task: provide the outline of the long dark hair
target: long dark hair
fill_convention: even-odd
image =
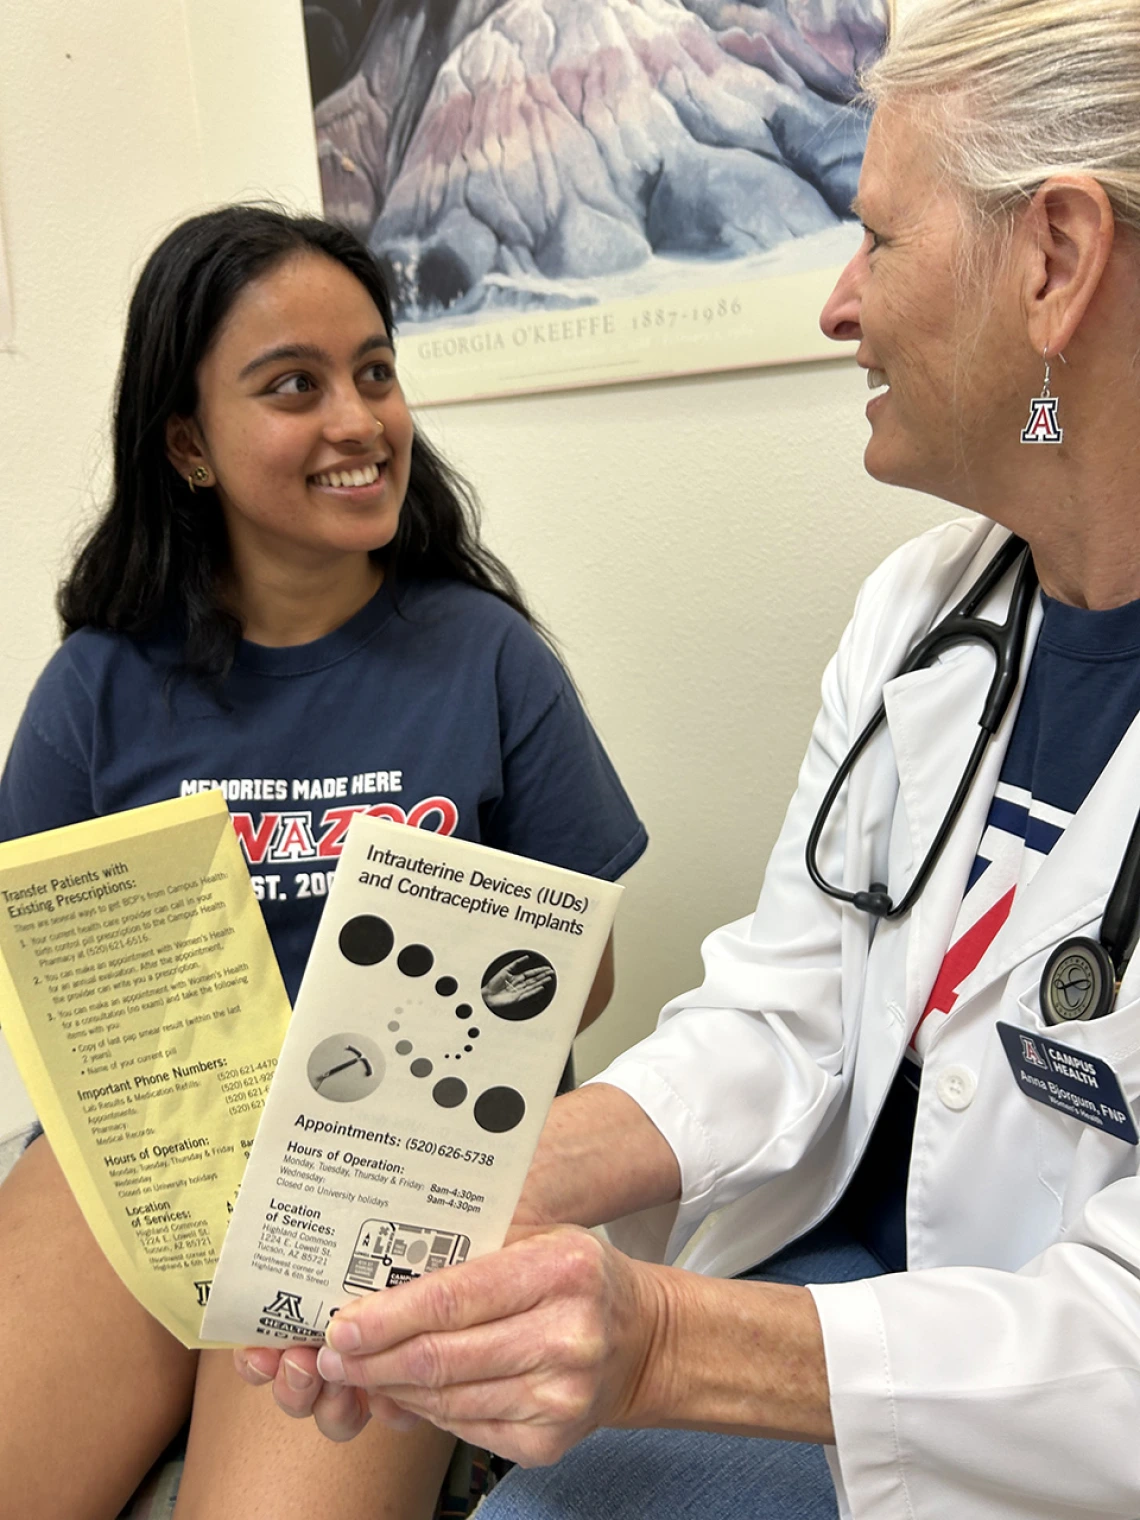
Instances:
[[[198,404],[196,372],[223,320],[247,285],[297,253],[317,253],[340,262],[368,291],[394,340],[391,303],[382,273],[368,249],[349,231],[321,220],[257,206],[229,206],[189,219],[174,229],[150,256],[132,296],[118,377],[113,432],[113,484],[109,504],[82,548],[56,599],[65,637],[85,626],[141,637],[173,624],[182,639],[182,669],[216,689],[228,674],[242,635],[241,621],[222,604],[221,583],[230,558],[222,511],[211,489],[193,494],[166,457],[167,420],[194,415]],[[455,579],[493,593],[538,627],[512,574],[479,540],[477,505],[471,490],[417,431],[411,451],[409,484],[393,542],[375,553],[393,578]]]

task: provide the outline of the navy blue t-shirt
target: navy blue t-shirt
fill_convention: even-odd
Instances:
[[[1027,676],[1025,690],[951,941],[911,1047],[920,1056],[933,1025],[951,1013],[960,988],[1002,930],[1017,891],[1027,885],[1087,796],[1140,709],[1140,601],[1110,610],[1088,611],[1042,596],[1044,618]],[[905,1269],[905,1193],[921,1069],[913,1060],[904,1060],[860,1166],[843,1200],[842,1213],[855,1234],[889,1271]]]
[[[186,678],[169,679],[178,657],[174,643],[88,630],[71,635],[51,659],[29,699],[0,783],[0,838],[8,839],[214,787],[226,796],[291,999],[295,995],[351,815],[363,811],[609,879],[619,877],[641,854],[648,840],[561,664],[525,620],[495,596],[455,581],[382,585],[373,599],[341,628],[308,645],[276,649],[244,642],[218,700]]]

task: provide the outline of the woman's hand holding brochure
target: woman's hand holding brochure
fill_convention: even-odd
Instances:
[[[327,1438],[343,1442],[356,1436],[371,1416],[402,1429],[423,1418],[526,1465],[552,1461],[598,1424],[623,1423],[645,1385],[647,1364],[668,1323],[658,1270],[632,1261],[578,1225],[677,1197],[680,1181],[673,1152],[637,1105],[615,1088],[593,1085],[557,1100],[547,1121],[503,1250],[347,1305],[330,1325],[326,1350],[295,1346],[283,1354],[261,1347],[235,1353],[238,1370],[250,1383],[274,1382],[274,1399],[294,1417],[312,1416]],[[620,1170],[605,1162],[617,1152],[624,1158]]]

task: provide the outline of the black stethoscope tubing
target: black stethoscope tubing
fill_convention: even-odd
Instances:
[[[881,703],[838,767],[809,831],[804,858],[810,878],[821,891],[877,918],[896,919],[907,913],[921,894],[938,861],[979,770],[987,745],[999,726],[1017,686],[1037,578],[1030,551],[1020,538],[1010,537],[959,603],[914,647],[897,673],[897,677],[929,665],[943,650],[964,642],[979,641],[991,647],[996,665],[979,722],[979,734],[944,818],[911,884],[896,905],[884,884],[873,882],[866,891],[848,892],[826,881],[818,867],[818,845],[840,791],[867,745],[885,720],[885,703]],[[1098,940],[1075,936],[1061,943],[1048,959],[1039,985],[1042,1017],[1051,1024],[1094,1019],[1110,1012],[1124,971],[1140,937],[1140,817],[1138,813],[1105,909]],[[976,616],[978,610],[1021,556],[1021,561],[1005,620],[999,624]]]
[[[945,816],[908,890],[896,905],[889,896],[885,883],[872,883],[866,891],[850,892],[828,883],[818,868],[818,844],[840,791],[867,745],[885,720],[886,710],[882,701],[841,762],[819,808],[808,836],[805,857],[809,878],[824,893],[879,918],[894,919],[906,914],[920,895],[943,850],[975,778],[990,739],[999,726],[1018,683],[1021,654],[1024,647],[1037,579],[1031,555],[1022,540],[1011,536],[961,600],[912,650],[896,674],[896,678],[931,664],[946,648],[977,640],[988,645],[995,656],[995,668],[979,722],[980,732]],[[1000,624],[975,616],[977,611],[1003,579],[1019,556],[1023,558],[1005,620]]]

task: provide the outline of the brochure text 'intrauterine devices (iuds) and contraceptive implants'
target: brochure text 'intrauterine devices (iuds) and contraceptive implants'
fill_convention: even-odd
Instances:
[[[278,1344],[322,1338],[332,1312],[357,1295],[389,1287],[499,1247],[504,1237],[609,934],[621,889],[607,882],[367,816],[356,816],[350,826],[221,1255],[202,1329],[211,1341]]]
[[[216,791],[77,824],[0,845],[0,1021],[56,1156],[100,1246],[129,1289],[152,1314],[188,1346],[198,1345],[202,1311],[290,1014],[288,1000],[225,803]]]

